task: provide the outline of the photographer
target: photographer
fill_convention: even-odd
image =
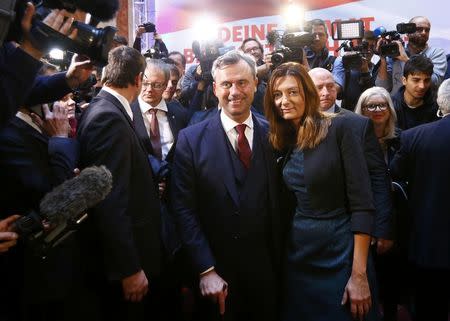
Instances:
[[[313,35],[313,43],[305,48],[306,55],[310,69],[314,68],[319,67],[332,71],[334,62],[336,58],[332,53],[330,53],[326,45],[327,44],[328,36],[327,27],[324,21],[320,19],[315,19],[308,22],[305,30]]]
[[[0,99],[1,103],[0,112],[0,124],[4,125],[6,121],[14,115],[19,106],[23,105],[31,93],[36,93],[40,91],[49,84],[48,78],[35,78],[42,64],[39,60],[44,56],[45,52],[35,47],[32,43],[30,37],[30,31],[33,17],[35,13],[35,8],[33,4],[27,3],[24,9],[21,20],[10,26],[10,31],[5,43],[0,47]],[[69,33],[73,18],[63,19],[69,14],[64,10],[54,10],[42,21],[47,25],[63,34]],[[12,41],[17,39],[21,33],[24,39],[18,44]],[[76,34],[76,30],[69,35],[73,38]],[[57,83],[61,84],[61,79],[57,79]],[[15,8],[20,8],[20,1]],[[19,12],[16,18],[22,16]],[[69,78],[67,82],[72,82]]]
[[[353,111],[355,107],[359,97],[365,90],[374,86],[379,66],[379,61],[376,65],[372,63],[377,39],[374,35],[373,31],[365,31],[362,41],[365,52],[360,53],[362,62],[359,69],[347,68],[344,65],[342,57],[338,57],[335,61],[332,73],[335,80],[338,86],[338,95],[340,92],[342,101],[341,107]]]
[[[434,66],[432,77],[432,84],[435,89],[439,86],[443,79],[447,66],[445,53],[443,49],[429,46],[428,43],[431,26],[430,22],[426,17],[420,16],[416,16],[408,22],[416,24],[416,32],[408,34],[408,43],[405,47],[400,41],[396,41],[399,49],[399,55],[394,58],[381,56],[380,67],[376,81],[376,85],[387,89],[392,95],[396,94],[399,89],[402,85],[402,80],[404,65],[408,61],[410,56],[418,54],[430,58]],[[379,44],[383,44],[383,39],[380,39]]]
[[[142,50],[141,38],[144,33],[153,32],[154,36],[154,44],[153,48],[162,54],[166,57],[168,56],[168,50],[165,44],[160,35],[156,32],[155,27],[152,23],[153,28],[149,28],[145,26],[150,24],[151,23],[146,23],[148,24],[141,25],[137,27],[136,32],[136,36],[135,40],[133,44],[133,48],[141,52]],[[150,31],[150,30],[154,30],[155,31]]]

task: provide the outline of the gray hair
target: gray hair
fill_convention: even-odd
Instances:
[[[397,121],[397,116],[393,104],[391,97],[387,90],[381,87],[371,87],[363,92],[360,97],[356,105],[355,112],[357,114],[362,115],[362,109],[369,99],[375,96],[381,96],[388,104],[390,112],[390,117],[383,136],[381,138],[382,141],[396,137],[395,132],[395,125]]]
[[[450,79],[447,79],[443,82],[442,82],[438,90],[437,97],[437,102],[439,106],[440,111],[443,115],[450,114]]]
[[[213,64],[211,71],[212,76],[215,81],[217,69],[222,69],[227,66],[237,64],[241,60],[245,62],[249,65],[253,78],[256,78],[257,69],[255,60],[252,56],[244,53],[239,50],[231,50],[216,59]]]
[[[154,68],[158,70],[163,72],[165,80],[164,83],[167,84],[170,78],[170,66],[161,60],[149,58],[147,58],[146,61],[147,64],[146,69]]]

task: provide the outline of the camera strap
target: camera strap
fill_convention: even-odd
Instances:
[[[15,10],[14,12],[15,4],[16,0],[1,0],[0,3],[0,45],[2,45],[5,38],[9,30],[10,23],[15,19]]]

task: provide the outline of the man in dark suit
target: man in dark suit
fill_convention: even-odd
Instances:
[[[91,219],[85,226],[81,240],[84,244],[82,255],[87,267],[87,287],[93,299],[89,300],[91,311],[83,317],[89,317],[95,320],[147,320],[148,294],[150,281],[160,273],[160,213],[157,189],[145,150],[134,130],[133,119],[130,103],[136,99],[141,90],[145,61],[138,51],[129,47],[121,46],[110,51],[108,62],[103,75],[104,87],[83,114],[79,125],[77,137],[80,144],[80,161],[81,167],[104,164],[113,174],[113,186],[109,196],[91,211]]]
[[[450,80],[446,80],[440,86],[437,99],[440,111],[443,116],[442,120],[418,126],[402,132],[401,139],[401,147],[391,164],[391,171],[393,178],[408,181],[409,198],[408,205],[412,226],[409,243],[409,258],[415,267],[415,274],[412,282],[415,289],[415,308],[417,321],[430,320],[443,321],[448,319],[448,311],[450,263],[450,205],[448,201],[448,186],[450,179],[450,173],[448,166],[450,159],[450,146],[448,142],[450,138]]]
[[[77,166],[79,154],[78,143],[74,140],[67,137],[70,129],[66,109],[56,105],[52,112],[44,106],[45,118],[38,123],[38,118],[25,108],[21,108],[17,114],[0,130],[0,179],[6,188],[0,195],[0,219],[15,214],[25,215],[33,210],[39,213],[39,202],[50,190],[73,176]],[[63,303],[72,301],[69,297],[78,273],[74,239],[70,238],[57,248],[44,260],[34,254],[29,244],[22,242],[0,258],[0,266],[2,281],[0,320],[55,320],[67,320],[68,314]]]
[[[392,225],[392,207],[390,193],[390,183],[388,177],[388,173],[381,149],[375,135],[372,123],[369,118],[358,115],[350,111],[343,109],[336,105],[337,92],[335,81],[331,72],[322,68],[315,68],[308,71],[319,93],[321,111],[325,112],[336,113],[345,117],[351,117],[354,124],[353,128],[354,132],[360,139],[363,146],[368,169],[370,175],[375,208],[376,208],[375,215],[373,235],[377,240],[377,253],[384,253],[391,248],[393,244]]]
[[[201,295],[210,298],[217,304],[206,319],[210,320],[222,314],[223,320],[277,320],[277,310],[279,267],[281,252],[279,231],[280,227],[277,194],[277,174],[275,161],[267,139],[268,125],[250,113],[250,108],[257,85],[256,66],[253,58],[237,51],[231,51],[216,59],[212,68],[214,94],[218,97],[221,111],[209,119],[181,131],[175,152],[172,181],[172,198],[174,213],[179,224],[183,242],[193,268],[198,275]]]

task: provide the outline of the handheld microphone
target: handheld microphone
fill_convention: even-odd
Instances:
[[[51,248],[55,247],[66,238],[77,230],[79,226],[87,217],[86,210],[96,205],[108,195],[112,188],[112,173],[104,166],[96,167],[94,166],[86,168],[77,176],[64,182],[45,195],[40,203],[40,213],[33,212],[17,220],[13,225],[13,230],[17,232],[20,236],[28,241],[41,255]],[[49,225],[49,230],[46,229],[41,221],[46,221]]]

